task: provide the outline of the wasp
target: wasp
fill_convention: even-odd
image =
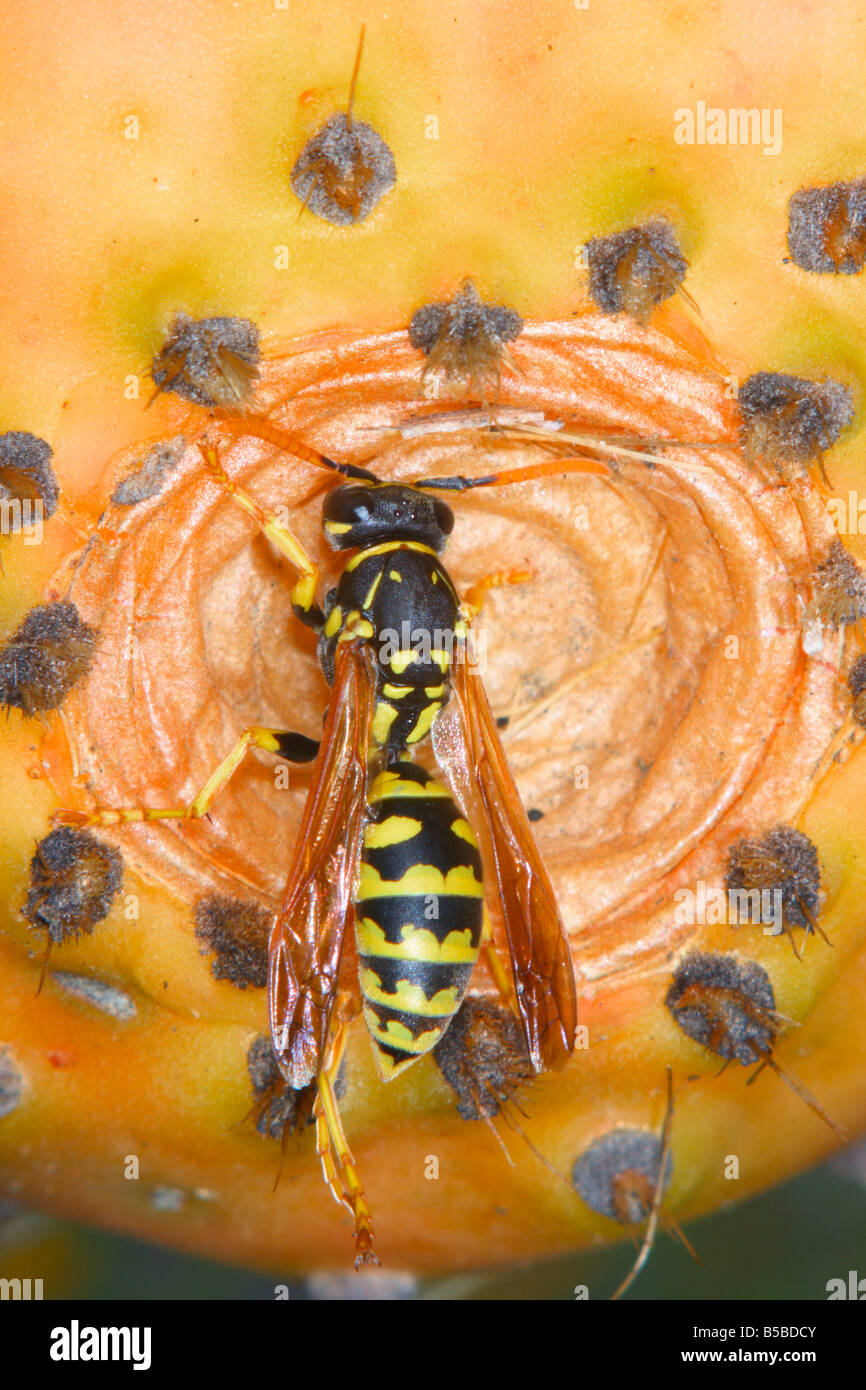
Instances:
[[[330,1191],[352,1213],[356,1266],[375,1260],[371,1212],[341,1123],[336,1087],[348,1026],[361,1008],[382,1079],[388,1082],[437,1046],[465,998],[482,948],[496,983],[517,1014],[535,1072],[562,1068],[575,1048],[576,995],[573,962],[553,891],[508,765],[480,674],[471,660],[471,626],[489,589],[527,579],[527,572],[503,571],[480,580],[462,601],[441,559],[456,518],[438,492],[508,484],[575,470],[607,475],[607,465],[581,456],[475,477],[453,476],[393,484],[356,465],[337,463],[260,416],[222,417],[228,435],[254,435],[338,477],[323,499],[323,536],[346,559],[336,587],[318,604],[319,571],[290,530],[227,475],[217,446],[205,436],[196,446],[208,471],[298,572],[289,596],[295,617],[318,634],[318,658],[331,691],[321,741],[285,729],[248,728],[188,807],[57,812],[64,824],[90,825],[204,816],[251,746],[315,765],[287,881],[270,937],[268,995],[271,1038],[281,1074],[296,1092],[312,1091],[319,1154]],[[493,942],[484,876],[493,876],[510,962],[510,980]],[[344,943],[353,920],[359,990],[339,988]],[[430,773],[413,755],[430,738],[442,779]]]

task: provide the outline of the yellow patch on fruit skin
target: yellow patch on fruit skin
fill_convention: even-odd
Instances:
[[[382,928],[369,917],[360,917],[356,925],[356,939],[359,956],[370,957],[384,957],[435,963],[472,964],[478,958],[478,947],[472,945],[472,929],[450,932],[440,944],[433,932],[417,928],[410,923],[402,929],[402,940],[398,943],[388,941]],[[363,910],[363,903],[358,903],[359,910]]]

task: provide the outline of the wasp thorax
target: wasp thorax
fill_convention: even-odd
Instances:
[[[446,504],[411,486],[354,483],[339,486],[328,494],[324,501],[323,512],[325,535],[334,549],[350,549],[388,540],[414,540],[428,545],[438,553],[444,549],[453,526],[453,514]]]

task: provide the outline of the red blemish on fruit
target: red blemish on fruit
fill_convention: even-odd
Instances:
[[[75,1065],[77,1061],[77,1054],[68,1049],[59,1048],[53,1050],[48,1053],[48,1059],[52,1066],[60,1069]]]

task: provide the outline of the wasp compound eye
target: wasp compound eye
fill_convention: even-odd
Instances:
[[[323,514],[326,520],[342,523],[353,524],[369,520],[371,513],[371,500],[369,488],[353,484],[336,487],[328,494],[323,505]]]
[[[454,515],[450,508],[444,503],[434,498],[433,505],[434,516],[437,524],[443,535],[447,536],[451,534],[454,524]]]

